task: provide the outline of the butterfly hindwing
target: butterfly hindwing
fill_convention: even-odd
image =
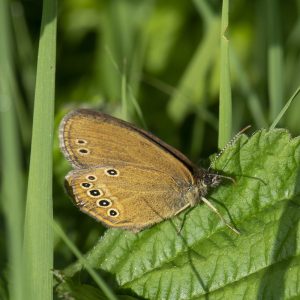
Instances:
[[[66,183],[67,189],[71,195],[75,200],[75,204],[84,212],[101,221],[109,227],[119,227],[132,230],[136,232],[153,224],[157,223],[174,215],[184,207],[188,205],[185,201],[183,195],[189,187],[189,182],[178,182],[171,176],[165,173],[142,166],[128,165],[115,165],[95,168],[76,170],[70,172],[66,178]]]

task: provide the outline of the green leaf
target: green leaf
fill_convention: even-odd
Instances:
[[[249,139],[243,136],[231,147],[225,150],[221,157],[215,161],[215,168],[236,179],[236,185],[228,181],[213,191],[208,197],[218,208],[226,220],[233,222],[242,234],[237,235],[228,229],[220,219],[205,205],[199,205],[187,214],[183,213],[179,216],[155,226],[138,234],[120,230],[108,230],[86,257],[89,264],[103,274],[118,295],[128,295],[145,299],[225,299],[288,299],[300,297],[300,286],[297,282],[300,274],[300,237],[299,224],[300,212],[299,189],[300,138],[292,139],[287,131],[278,129],[270,131],[263,130],[257,132]],[[82,266],[78,262],[64,270],[64,276],[71,279],[78,275],[82,276]],[[180,235],[176,232],[184,219],[184,225]]]

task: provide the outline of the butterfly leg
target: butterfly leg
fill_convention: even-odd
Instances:
[[[179,209],[175,214],[175,217],[177,215],[183,211],[190,206],[190,203],[187,204],[181,208],[180,207],[180,211]]]
[[[240,232],[235,228],[228,223],[223,217],[220,213],[215,206],[213,206],[211,202],[205,198],[203,197],[201,197],[201,199],[210,209],[214,211],[225,224],[225,225],[237,234],[240,234]]]
[[[177,228],[177,234],[180,234],[182,230],[186,217],[186,216],[190,211],[189,209],[184,215],[184,216],[179,228]],[[190,206],[190,203],[188,203],[179,210],[176,212],[175,216],[177,215],[186,209]]]

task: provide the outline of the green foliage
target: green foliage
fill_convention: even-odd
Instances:
[[[112,291],[121,299],[147,298],[194,299],[237,299],[300,298],[296,280],[299,262],[298,255],[299,182],[297,173],[299,160],[298,138],[291,140],[286,131],[259,131],[248,140],[244,137],[217,160],[215,168],[236,178],[236,186],[227,182],[211,193],[210,198],[228,221],[230,219],[243,233],[239,236],[234,235],[205,205],[200,205],[187,214],[181,234],[176,234],[186,214],[165,222],[137,235],[124,231],[108,230],[77,210],[64,193],[63,180],[70,167],[58,149],[57,126],[64,114],[74,107],[88,106],[131,121],[149,130],[187,155],[196,162],[216,152],[219,133],[224,129],[222,143],[250,123],[254,131],[266,128],[285,127],[295,136],[300,134],[299,119],[300,103],[298,94],[300,79],[299,1],[229,1],[228,27],[221,29],[222,6],[220,1],[196,0],[191,1],[119,0],[66,0],[58,2],[57,19],[57,41],[54,26],[50,35],[48,30],[56,16],[44,19],[47,30],[41,30],[42,8],[47,1],[2,0],[0,14],[0,127],[1,180],[0,233],[0,283],[0,298],[26,298],[22,286],[22,261],[39,262],[34,266],[41,271],[27,271],[28,278],[36,276],[31,282],[41,287],[47,285],[47,294],[51,298],[52,258],[54,254],[54,269],[64,270],[56,291],[67,299],[70,292],[77,300],[114,298]],[[55,230],[53,250],[50,229],[41,216],[41,212],[51,216],[52,197],[55,221],[63,231]],[[219,107],[219,100],[226,92],[220,90],[221,82],[227,83],[227,98],[232,100],[223,117]],[[55,112],[52,101],[54,93],[53,69],[47,69],[47,65],[54,65],[54,45],[57,49],[56,69]],[[27,235],[25,247],[29,252],[25,259],[21,257],[25,223]],[[225,55],[221,56],[221,32],[226,35]],[[28,183],[29,161],[35,170]],[[54,138],[53,161],[53,185],[51,156],[52,138]],[[29,212],[26,223],[22,222],[26,205]],[[26,204],[26,185],[29,194],[28,199],[35,199],[35,205],[30,201]],[[226,129],[221,118],[232,125],[232,130]],[[38,45],[43,45],[44,56],[39,52]],[[33,110],[38,111],[33,124]]]
[[[86,259],[89,265],[100,271],[119,295],[129,295],[144,299],[220,299],[238,299],[242,297],[246,299],[289,299],[300,295],[300,287],[296,284],[299,273],[300,238],[299,231],[300,203],[299,199],[300,149],[300,138],[292,139],[285,130],[262,131],[257,132],[249,139],[243,136],[215,162],[215,168],[236,178],[236,184],[226,183],[212,192],[209,197],[218,207],[226,218],[231,220],[241,231],[241,235],[237,235],[229,230],[209,208],[200,204],[185,216],[185,211],[178,217],[155,226],[138,234],[111,229],[99,240],[95,247],[86,254]],[[65,269],[65,279],[74,278],[83,271],[79,262]],[[68,287],[70,294],[75,296],[79,287],[73,288],[69,283],[61,291]],[[176,232],[184,220],[184,225],[180,235]],[[81,283],[82,289],[86,289],[86,284]]]

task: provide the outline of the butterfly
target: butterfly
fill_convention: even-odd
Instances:
[[[228,227],[238,233],[236,229],[226,222],[217,210],[205,197],[210,189],[216,187],[220,184],[222,176],[211,172],[194,164],[184,155],[152,134],[129,123],[103,113],[85,109],[80,109],[71,112],[65,116],[61,122],[59,131],[60,147],[64,155],[74,169],[68,173],[65,179],[65,186],[73,201],[80,210],[100,221],[108,227],[125,229],[138,232],[164,220],[171,218],[189,207],[192,207],[203,201],[218,214]]]

